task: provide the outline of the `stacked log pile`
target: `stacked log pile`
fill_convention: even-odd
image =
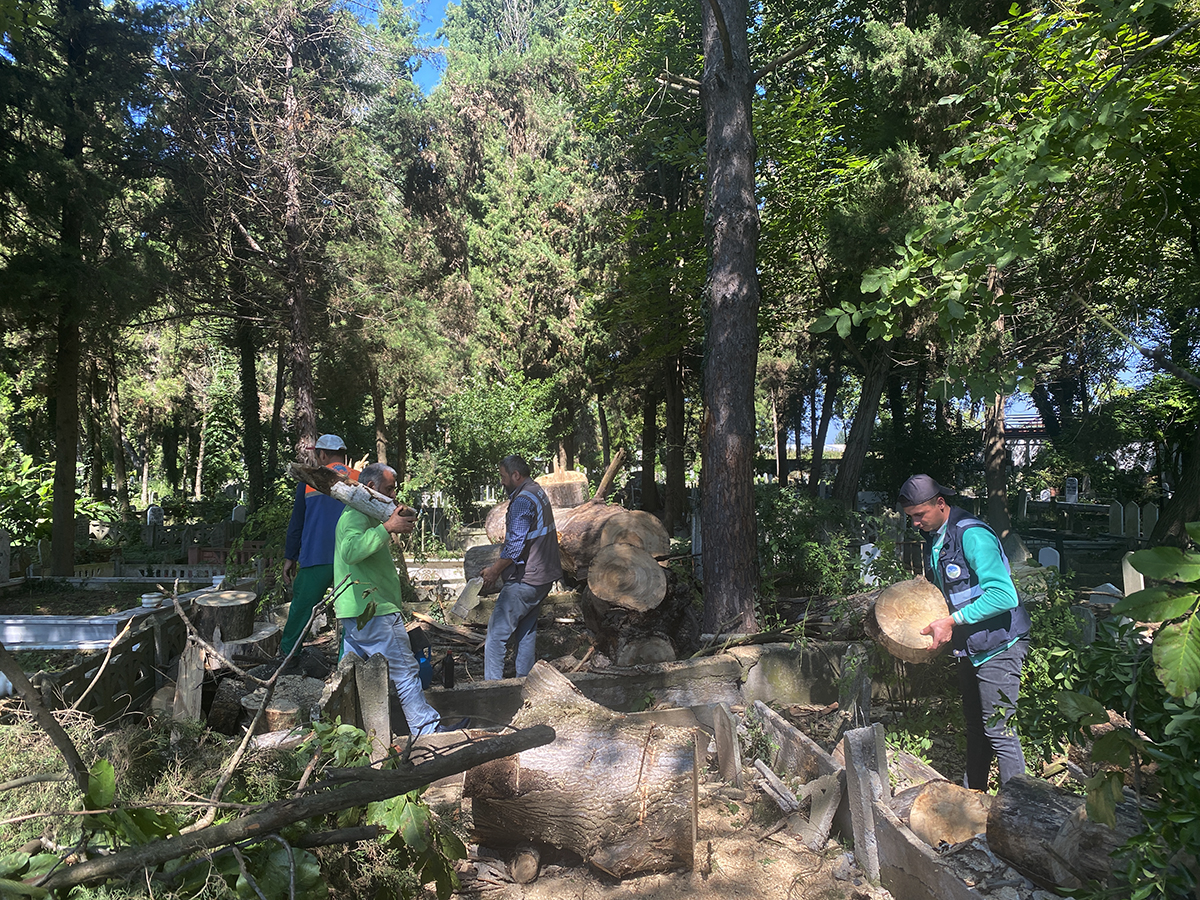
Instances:
[[[632,511],[603,500],[604,492],[600,489],[595,496],[571,506],[553,506],[565,583],[581,587],[585,622],[597,637],[597,648],[621,666],[674,660],[699,648],[699,618],[694,605],[694,591],[665,566],[671,543],[664,527],[656,517],[643,511]],[[489,539],[497,544],[504,540],[508,500],[490,510],[484,523]],[[565,477],[575,473],[556,473],[550,477],[559,485],[579,484],[579,480]]]

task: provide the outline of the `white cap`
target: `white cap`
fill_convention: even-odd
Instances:
[[[346,444],[339,436],[332,434],[324,434],[319,437],[315,444],[315,449],[336,451],[339,450],[347,450]]]

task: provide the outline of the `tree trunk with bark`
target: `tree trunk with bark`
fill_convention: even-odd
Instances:
[[[114,483],[120,516],[125,521],[132,519],[124,443],[124,434],[119,401],[119,383],[115,355],[110,349],[108,360],[107,374],[108,382],[107,390],[110,431],[112,447]]]
[[[597,413],[598,425],[600,433],[602,459],[603,465],[607,468],[611,460],[611,444],[609,424],[604,407],[604,396],[597,394]]]
[[[279,443],[282,431],[282,410],[285,398],[286,380],[286,365],[285,338],[281,336],[276,347],[276,366],[272,410],[268,443],[267,469],[268,477],[274,479],[279,469]]]
[[[657,415],[657,397],[648,387],[643,394],[643,417],[641,437],[641,447],[642,451],[640,485],[640,509],[656,513],[661,506],[657,491],[656,472],[658,436]]]
[[[1005,439],[1004,420],[1005,395],[997,392],[985,410],[984,429],[984,454],[985,480],[988,493],[988,523],[1004,543],[1013,531],[1007,500],[1007,452]]]
[[[401,376],[398,380],[398,393],[396,411],[396,462],[394,466],[397,474],[397,483],[401,484],[407,479],[407,413],[408,387],[407,380]]]
[[[266,499],[266,491],[262,455],[262,439],[256,367],[258,346],[255,337],[255,327],[243,305],[239,303],[233,340],[238,353],[240,391],[239,396],[243,428],[242,433],[242,449],[249,493],[249,504],[252,509],[260,509]]]
[[[696,790],[699,766],[693,730],[636,723],[583,697],[568,680],[543,661],[536,662],[522,689],[524,704],[512,723],[515,728],[550,725],[557,735],[553,744],[472,768],[465,776],[463,793],[472,799],[474,834],[478,841],[489,846],[511,847],[532,841],[571,849],[597,868],[617,878],[643,873],[693,867],[697,827]]]
[[[753,479],[756,451],[754,392],[759,343],[757,321],[760,298],[756,256],[760,220],[755,195],[756,152],[752,118],[753,77],[747,40],[748,10],[746,0],[710,0],[702,5],[703,70],[700,90],[706,125],[706,226],[710,263],[705,293],[707,321],[704,380],[705,417],[702,444],[702,488],[703,570],[705,594],[704,628],[709,631],[757,631],[753,606],[759,585]]]
[[[388,442],[383,397],[380,385],[378,367],[373,359],[368,358],[366,365],[372,401],[373,418],[375,434],[375,453],[376,461],[388,465]]]
[[[88,473],[88,494],[96,501],[103,500],[103,487],[104,457],[101,438],[101,390],[94,358],[88,363],[88,397],[87,434],[90,462]]]
[[[663,577],[662,596],[653,606],[645,609],[635,608],[636,604],[613,599],[603,584],[595,584],[590,580],[581,600],[584,622],[595,638],[597,648],[619,666],[630,666],[687,658],[700,649],[700,621],[695,609],[693,586],[681,581],[673,571],[659,567]],[[646,555],[644,565],[653,561]],[[643,550],[629,555],[645,554]]]
[[[1200,428],[1198,428],[1191,445],[1184,454],[1182,474],[1151,535],[1151,544],[1173,544],[1179,546],[1187,546],[1188,536],[1185,527],[1187,523],[1200,520]]]
[[[826,442],[838,391],[841,384],[840,356],[836,351],[829,361],[825,390],[823,394],[819,423],[815,425],[812,443],[812,462],[809,485],[811,493],[814,497],[819,495],[819,484],[823,468],[823,451]],[[812,415],[816,416],[815,396]]]
[[[687,509],[687,497],[684,448],[685,442],[685,418],[682,361],[678,355],[668,361],[665,382],[665,431],[664,464],[665,490],[663,502],[663,522],[669,536],[684,523]]]
[[[875,346],[875,352],[869,361],[858,408],[853,421],[832,491],[832,498],[847,509],[854,509],[863,465],[868,452],[881,397],[885,386],[891,363],[884,348]]]
[[[1139,811],[1131,804],[1117,805],[1116,829],[1087,820],[1085,798],[1068,792],[1041,779],[1019,774],[1001,786],[990,807],[987,819],[987,839],[992,851],[1037,883],[1052,890],[1058,887],[1079,888],[1090,879],[1105,884],[1111,873],[1117,848],[1129,837],[1141,830],[1142,820]]]

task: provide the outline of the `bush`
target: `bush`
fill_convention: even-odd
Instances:
[[[756,505],[761,576],[767,589],[781,585],[802,595],[835,595],[853,593],[861,587],[859,559],[852,549],[852,535],[858,532],[852,514],[834,502],[813,497],[800,487],[756,484]]]

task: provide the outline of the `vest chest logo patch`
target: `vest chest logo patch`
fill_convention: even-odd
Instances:
[[[948,578],[955,579],[959,578],[962,574],[962,568],[956,564],[951,563],[946,566],[946,574]]]

